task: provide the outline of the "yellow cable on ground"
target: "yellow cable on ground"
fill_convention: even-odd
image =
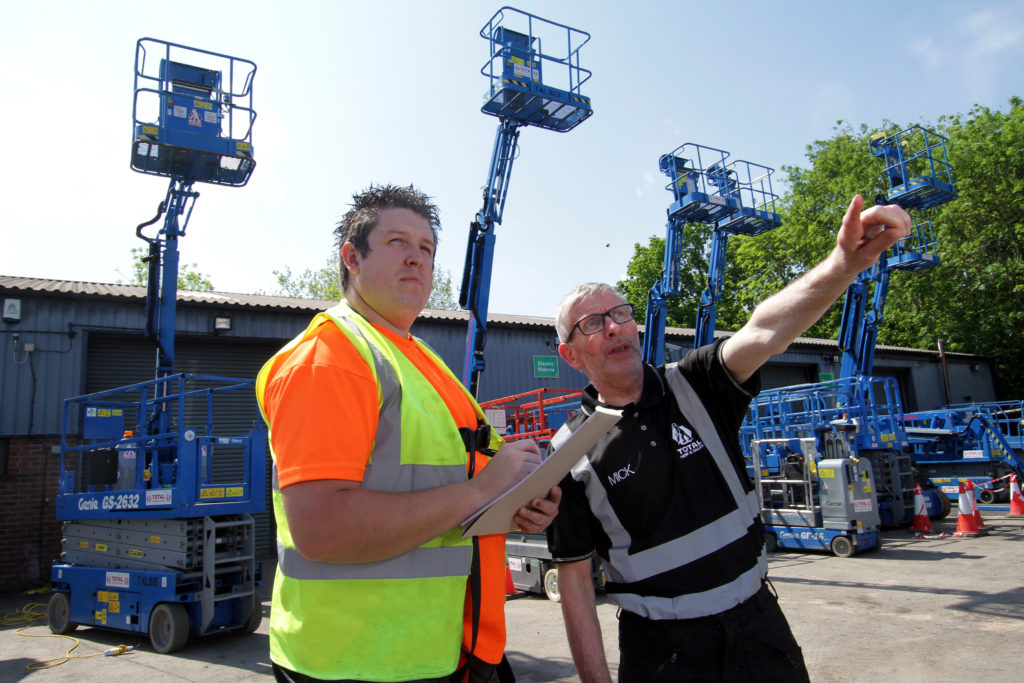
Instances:
[[[0,625],[11,626],[21,623],[26,624],[15,631],[15,635],[37,638],[64,638],[70,640],[74,643],[63,656],[45,660],[26,665],[26,670],[40,670],[58,666],[73,658],[88,658],[100,656],[117,656],[134,650],[133,646],[120,645],[105,652],[86,655],[74,655],[70,654],[81,644],[79,640],[71,636],[56,634],[31,634],[23,633],[24,630],[33,626],[35,622],[46,617],[47,605],[39,603],[29,603],[24,607],[4,616],[0,621]]]

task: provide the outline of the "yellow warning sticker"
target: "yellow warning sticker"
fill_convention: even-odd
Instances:
[[[145,555],[142,550],[131,548],[129,551],[129,556],[136,558],[141,558]]]
[[[835,478],[835,471],[828,469],[818,469],[818,473],[821,478]]]
[[[119,602],[115,601],[111,601],[108,606],[108,611],[115,614],[119,612]]]
[[[212,110],[213,107],[211,102],[204,100],[199,99],[195,99],[193,103],[196,108],[204,109],[208,110]]]
[[[100,552],[107,552],[108,548],[105,544],[102,544],[99,543],[95,544],[95,550],[96,550]]]
[[[109,602],[109,593],[106,591],[97,591],[97,602]]]
[[[223,487],[217,487],[215,488],[205,488],[201,490],[200,497],[202,499],[208,499],[223,498],[225,494]]]
[[[239,497],[243,495],[244,491],[244,487],[228,487],[226,490],[226,497]]]
[[[157,536],[150,536],[149,538],[149,542],[153,544],[159,544],[161,541],[161,537]]]

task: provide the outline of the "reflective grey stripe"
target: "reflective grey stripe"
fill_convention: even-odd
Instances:
[[[711,418],[696,392],[682,374],[676,363],[666,366],[666,378],[681,411],[701,436],[741,510],[745,509],[751,521],[760,515],[755,493],[745,491]],[[744,526],[749,526],[749,521]]]
[[[304,580],[407,579],[443,577],[467,577],[472,557],[472,545],[420,548],[386,560],[376,562],[344,564],[311,561],[303,558],[298,551],[278,543],[278,567],[284,575],[290,578]]]
[[[401,403],[402,393],[395,369],[376,345],[370,342],[355,323],[342,315],[336,319],[345,325],[358,337],[364,341],[370,350],[374,363],[374,369],[380,391],[381,401],[371,463],[386,466],[395,467],[400,465],[401,453]],[[363,484],[370,489],[395,491],[403,489],[391,488],[379,470],[377,475],[373,476],[372,467],[368,466],[364,475]]]
[[[368,474],[372,469],[376,474],[375,478],[383,484],[375,487],[367,486],[365,480],[359,487],[383,492],[401,492],[421,490],[438,487],[456,482],[465,480],[466,467],[462,465],[403,465],[393,466],[376,465],[365,468]],[[273,491],[280,492],[276,463],[273,463],[271,473]]]
[[[608,597],[621,608],[651,619],[687,619],[716,614],[731,608],[757,592],[761,586],[766,566],[765,554],[762,553],[757,564],[732,582],[700,593],[688,594],[674,598],[644,596],[628,593],[607,593]]]

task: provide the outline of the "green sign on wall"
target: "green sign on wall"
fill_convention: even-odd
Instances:
[[[558,356],[543,356],[533,355],[534,378],[559,378],[558,361]]]

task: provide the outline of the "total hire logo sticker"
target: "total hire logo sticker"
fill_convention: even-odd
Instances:
[[[694,439],[692,430],[685,426],[672,423],[672,434],[674,442],[679,446],[677,451],[681,459],[685,458],[704,448],[704,444],[698,439]]]

